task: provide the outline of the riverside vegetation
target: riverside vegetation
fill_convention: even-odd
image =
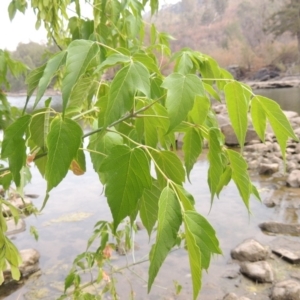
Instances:
[[[125,238],[126,247],[132,247],[131,233],[138,215],[149,235],[155,235],[155,241],[149,254],[148,292],[149,293],[161,266],[171,249],[182,245],[186,250],[189,258],[194,300],[199,296],[202,270],[209,268],[211,257],[222,252],[214,230],[207,220],[195,209],[193,196],[183,187],[206,140],[209,148],[207,158],[209,162],[208,179],[212,204],[214,199],[232,179],[236,185],[247,210],[251,194],[260,199],[256,187],[252,184],[247,171],[247,163],[241,154],[226,147],[211,104],[211,98],[220,101],[223,94],[230,120],[238,140],[242,154],[248,125],[248,113],[250,112],[253,126],[260,139],[264,142],[267,121],[273,129],[284,159],[288,138],[298,140],[284,114],[275,102],[265,97],[255,95],[248,85],[238,82],[211,57],[187,47],[173,54],[168,44],[171,36],[156,29],[155,25],[143,23],[142,13],[149,7],[152,15],[158,13],[160,1],[114,0],[86,1],[85,5],[90,5],[93,18],[89,19],[82,15],[80,1],[44,1],[32,0],[31,5],[37,16],[37,28],[43,23],[48,32],[49,39],[55,41],[60,50],[43,65],[31,71],[26,78],[27,88],[27,100],[23,111],[11,113],[5,94],[1,89],[1,99],[7,110],[1,116],[5,127],[1,150],[3,165],[1,172],[1,184],[6,190],[13,183],[19,188],[23,188],[29,164],[35,164],[47,183],[46,194],[41,210],[47,208],[47,200],[51,201],[51,191],[60,184],[69,170],[79,176],[85,176],[85,156],[90,155],[94,169],[105,188],[105,193],[113,218],[113,223],[102,221],[97,222],[93,235],[88,241],[87,250],[74,259],[74,266],[65,280],[65,291],[61,299],[72,296],[76,299],[101,299],[106,292],[110,292],[114,299],[118,297],[111,274],[105,268],[113,249],[113,236],[118,241]],[[10,265],[13,278],[18,280],[20,276],[18,267],[21,262],[18,250],[6,235],[6,218],[0,213],[0,274]],[[11,58],[7,51],[0,50],[0,86],[10,87],[6,77],[8,69],[14,76],[26,68]],[[51,97],[46,100],[42,109],[36,109],[54,77],[62,95],[62,112],[55,111],[51,105]],[[24,12],[29,4],[24,0],[13,0],[8,7],[9,14],[12,20],[17,11]],[[96,281],[81,283],[81,269],[97,269]],[[183,143],[184,160],[180,159],[176,152],[176,136],[179,132],[184,134]],[[165,60],[174,61],[174,70],[165,77],[161,71]],[[101,293],[93,294],[84,289],[88,284],[103,284]],[[20,218],[20,212],[2,197],[0,205],[8,205],[15,219]],[[36,97],[32,113],[26,113],[26,105],[31,97]],[[73,17],[68,16],[68,6],[74,9]],[[125,220],[129,220],[123,231],[118,230]],[[85,133],[79,123],[88,125]],[[151,38],[146,43],[146,34]]]

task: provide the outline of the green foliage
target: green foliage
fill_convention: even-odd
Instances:
[[[109,262],[110,252],[124,244],[125,250],[132,247],[136,219],[140,218],[149,235],[155,235],[155,242],[149,255],[150,264],[148,286],[149,293],[162,264],[169,252],[183,242],[188,253],[192,277],[193,299],[197,298],[201,288],[202,269],[208,270],[212,255],[221,253],[216,233],[207,220],[196,211],[194,197],[185,189],[184,184],[203,149],[204,141],[208,141],[208,182],[212,201],[232,179],[235,184],[246,207],[250,209],[250,195],[259,196],[248,175],[246,162],[238,152],[227,149],[211,105],[212,98],[220,102],[224,95],[229,115],[241,148],[244,144],[250,109],[255,130],[263,140],[267,121],[269,120],[284,154],[288,138],[296,138],[286,118],[276,103],[269,99],[254,94],[249,87],[236,81],[209,56],[187,48],[173,54],[169,46],[170,36],[151,26],[151,45],[146,45],[142,39],[145,34],[142,12],[149,3],[153,14],[158,8],[158,1],[136,1],[98,0],[93,2],[93,20],[81,19],[80,1],[75,1],[77,16],[68,20],[66,13],[68,1],[31,1],[37,12],[37,26],[43,21],[49,34],[59,42],[62,49],[44,64],[27,74],[27,102],[37,92],[35,104],[39,103],[54,77],[59,75],[62,94],[62,113],[56,111],[51,105],[51,98],[45,102],[45,108],[35,109],[29,115],[26,111],[5,130],[1,153],[1,159],[7,159],[10,177],[17,186],[22,186],[22,171],[28,161],[35,164],[47,183],[46,196],[42,209],[50,196],[50,191],[60,184],[69,171],[82,176],[86,170],[85,157],[89,152],[95,170],[104,188],[114,223],[99,221],[85,251],[76,258],[72,269],[65,280],[65,292],[60,299],[68,298],[67,289],[75,287],[72,293],[75,299],[95,299],[96,296],[85,292],[79,270],[97,270],[96,280],[90,283],[103,284],[100,297],[108,291],[116,300],[117,294],[112,276],[114,271],[108,274],[105,268]],[[15,248],[10,252],[4,252],[2,246],[0,253],[15,269],[19,263]],[[174,61],[174,72],[164,77],[161,68],[161,59]],[[175,137],[179,133],[183,134],[183,160],[176,151]],[[6,227],[2,217],[0,236],[0,246],[7,243],[4,234]],[[98,239],[96,251],[90,246]],[[0,266],[1,271],[6,267],[2,262]],[[37,237],[34,227],[31,232]],[[88,143],[87,149],[82,146]]]

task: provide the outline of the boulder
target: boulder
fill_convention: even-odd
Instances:
[[[268,257],[269,253],[269,248],[265,247],[255,240],[253,239],[248,239],[242,243],[237,246],[236,248],[231,251],[231,257],[234,259],[241,261],[248,261],[253,262],[257,261],[264,260]]]
[[[242,274],[256,282],[263,283],[269,283],[273,282],[274,278],[273,272],[271,267],[269,263],[265,261],[260,261],[256,262],[245,262],[241,263],[240,270]]]
[[[291,263],[299,264],[300,262],[300,242],[286,238],[287,237],[279,237],[271,241],[270,245],[272,252],[279,256],[285,260]]]
[[[230,146],[239,144],[235,133],[231,124],[224,124],[220,126],[220,128],[225,137],[225,144]],[[250,128],[248,128],[246,135],[245,142],[246,144],[253,140],[257,140],[259,138],[257,134],[254,129]]]
[[[260,175],[270,175],[278,171],[279,169],[279,164],[275,163],[261,163],[258,168],[258,171]]]
[[[38,251],[34,249],[25,249],[20,251],[20,254],[22,259],[22,263],[19,267],[20,272],[22,277],[27,277],[32,274],[38,271],[39,271],[39,261],[40,255]],[[10,281],[12,280],[11,273],[10,269],[9,268],[3,272],[5,280],[5,282]]]
[[[21,232],[25,231],[26,227],[25,221],[23,219],[19,219],[17,225],[13,219],[8,219],[6,222],[7,226],[7,230],[6,234],[7,236],[15,234]]]
[[[288,175],[287,182],[288,186],[295,188],[300,187],[300,170],[294,170]]]
[[[290,279],[291,280],[287,280],[276,283],[272,290],[271,296],[271,300],[299,300],[300,298],[300,284],[298,281]]]
[[[260,229],[264,231],[275,234],[282,234],[287,235],[300,236],[300,224],[287,224],[278,222],[270,221],[268,222],[264,222],[260,224],[259,225]]]

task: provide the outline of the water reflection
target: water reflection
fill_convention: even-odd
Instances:
[[[299,86],[294,88],[288,88],[266,89],[259,89],[254,91],[256,94],[268,97],[274,100],[280,105],[282,109],[289,111],[293,111],[298,112],[299,115],[300,113],[300,90]]]

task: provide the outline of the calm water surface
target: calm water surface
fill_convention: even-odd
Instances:
[[[67,274],[76,255],[85,250],[87,240],[92,233],[94,224],[99,220],[113,220],[97,176],[93,171],[91,163],[87,160],[87,173],[83,176],[75,176],[70,171],[59,187],[55,188],[50,194],[46,209],[37,217],[31,216],[26,218],[27,230],[15,236],[14,241],[19,249],[36,248],[41,254],[40,264],[42,275],[36,279],[28,282],[10,295],[0,295],[0,299],[14,300],[19,299],[54,299],[60,295],[64,278]],[[186,188],[195,196],[197,211],[204,215],[215,228],[224,256],[213,257],[208,273],[203,273],[203,288],[200,299],[212,300],[219,285],[219,291],[223,296],[227,291],[222,285],[221,275],[230,259],[230,250],[246,238],[255,238],[264,244],[271,240],[275,237],[262,234],[258,227],[259,223],[270,220],[280,220],[299,223],[299,212],[295,210],[290,210],[286,207],[269,208],[253,198],[250,205],[250,215],[238,194],[236,187],[231,182],[221,194],[220,199],[215,199],[212,209],[210,203],[210,195],[207,183],[207,173],[208,165],[205,152],[196,164],[191,174],[191,184],[186,184]],[[150,295],[147,294],[147,263],[135,266],[132,271],[125,271],[117,276],[118,284],[118,290],[122,299],[129,299],[131,288],[135,293],[137,299],[173,299],[175,290],[173,280],[177,281],[184,287],[177,299],[192,299],[192,290],[188,259],[185,251],[181,249],[172,253],[167,259],[159,273]],[[279,190],[274,190],[274,184],[265,177],[257,177],[253,179],[261,194],[262,199],[280,194],[283,197],[299,197],[298,189],[288,190],[284,188]],[[26,193],[39,194],[39,198],[32,200],[39,209],[45,196],[46,184],[39,174],[36,168],[32,167],[33,178],[31,183],[25,189]],[[146,231],[142,230],[136,234],[135,240],[139,247],[135,252],[135,257],[137,261],[145,256],[154,240],[149,241]],[[113,264],[118,267],[126,265],[126,258],[114,254]],[[36,226],[39,232],[39,242],[35,241],[29,233],[30,226]],[[286,92],[286,99],[281,103],[284,110],[296,110],[285,106],[293,91],[289,88]],[[83,220],[71,221],[75,213]],[[270,97],[265,91],[259,90],[260,94]],[[296,90],[296,98],[299,99],[299,90]],[[132,263],[132,258],[130,254],[127,258]]]

